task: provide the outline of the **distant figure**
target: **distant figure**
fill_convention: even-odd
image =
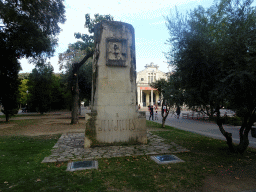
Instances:
[[[140,103],[138,106],[138,109],[140,109]]]
[[[163,108],[163,113],[165,116],[166,112],[166,105],[164,105]]]
[[[149,121],[152,116],[152,120],[154,120],[153,115],[153,106],[150,106],[150,114]]]
[[[177,115],[177,119],[179,119],[180,113],[180,108],[179,105],[176,111]]]
[[[156,110],[155,113],[155,120],[158,120],[158,114]]]
[[[158,105],[159,107],[161,102],[160,100],[159,100],[157,101]]]

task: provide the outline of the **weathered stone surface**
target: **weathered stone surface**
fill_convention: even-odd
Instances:
[[[93,64],[93,74],[91,108],[93,112],[86,114],[86,131],[85,148],[92,146],[113,145],[119,145],[125,143],[135,144],[139,143],[143,144],[147,143],[146,126],[146,119],[145,114],[139,113],[136,106],[137,97],[136,74],[135,44],[134,29],[130,24],[114,21],[104,21],[95,25],[95,50]]]

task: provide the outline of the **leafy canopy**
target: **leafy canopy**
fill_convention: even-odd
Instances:
[[[167,18],[168,24],[168,29],[171,36],[169,43],[173,46],[167,57],[174,59],[170,65],[175,66],[175,75],[180,78],[181,87],[184,91],[186,102],[190,107],[201,105],[205,107],[211,106],[215,108],[228,102],[232,108],[236,110],[246,107],[250,112],[256,105],[252,95],[253,90],[251,88],[255,83],[255,44],[256,27],[255,23],[256,19],[255,9],[251,6],[252,0],[237,1],[227,0],[223,0],[206,10],[200,6],[192,11],[187,16],[182,16],[177,12],[175,17],[171,16]]]
[[[65,7],[62,0],[43,0],[45,1],[37,0],[0,0],[0,18],[5,26],[0,29],[1,49],[1,51],[9,49],[15,50],[17,56],[22,57],[24,56],[29,57],[33,57],[43,54],[50,55],[54,52],[54,48],[57,44],[57,40],[56,36],[60,33],[61,27],[60,29],[59,23],[65,23]]]

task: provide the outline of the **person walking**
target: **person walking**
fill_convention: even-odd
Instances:
[[[153,106],[150,106],[150,114],[149,121],[152,116],[152,120],[154,120],[153,115]]]
[[[155,120],[158,120],[158,114],[156,109],[155,114]]]
[[[165,116],[166,113],[166,105],[163,106],[163,112]]]
[[[178,106],[176,111],[177,115],[177,119],[179,119],[180,113],[180,107]]]

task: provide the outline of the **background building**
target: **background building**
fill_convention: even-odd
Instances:
[[[157,100],[161,100],[161,96],[158,91],[157,89],[150,87],[150,83],[154,82],[158,80],[163,79],[167,80],[167,73],[161,72],[163,71],[158,70],[158,65],[153,65],[155,64],[151,62],[151,63],[146,65],[144,70],[139,72],[137,72],[137,81],[136,79],[137,85],[137,102],[141,107],[145,107],[149,105],[157,104]]]

